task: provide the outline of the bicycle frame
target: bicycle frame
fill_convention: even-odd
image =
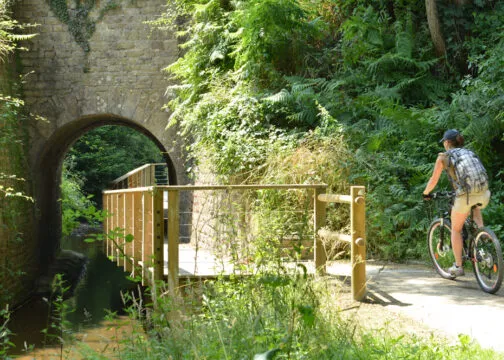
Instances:
[[[449,198],[450,200],[448,209],[444,208],[439,209],[437,218],[441,220],[440,242],[439,244],[440,248],[443,248],[445,240],[445,231],[444,224],[447,220],[451,227],[450,215],[453,204],[453,192],[438,192],[432,199],[443,198]],[[451,236],[449,236],[448,241],[451,249]]]
[[[504,275],[504,262],[502,258],[502,250],[499,240],[495,235],[492,230],[486,227],[479,228],[474,219],[474,210],[478,205],[472,207],[469,215],[463,225],[462,230],[462,262],[470,261],[478,284],[482,290],[488,293],[496,293],[500,288]],[[427,238],[429,253],[435,269],[442,278],[454,280],[457,277],[451,273],[450,268],[454,262],[455,258],[451,244],[451,207],[453,206],[454,194],[450,192],[440,192],[432,194],[432,199],[447,200],[439,209],[438,214],[432,221],[429,229]]]
[[[477,205],[476,205],[471,208],[470,213],[464,223],[462,230],[463,253],[462,260],[465,261],[471,261],[473,264],[476,260],[475,258],[470,256],[470,254],[474,254],[474,241],[477,230],[478,232],[478,227],[473,218],[473,212]],[[446,220],[450,221],[451,208],[453,207],[454,194],[450,192],[445,193],[438,193],[441,198],[450,198],[449,210],[445,209],[440,209],[438,218],[441,220],[440,239],[440,246],[442,247],[444,243],[445,239],[445,229],[443,225]],[[451,248],[451,235],[448,240],[450,243]],[[451,221],[450,223],[450,229],[451,227]]]

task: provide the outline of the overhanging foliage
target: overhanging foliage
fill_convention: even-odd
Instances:
[[[494,197],[487,214],[487,221],[500,232],[500,219],[504,218],[500,204],[503,193],[500,152],[502,148],[502,85],[500,80],[502,52],[501,37],[493,29],[502,28],[504,11],[501,1],[479,1],[461,6],[445,3],[439,9],[439,21],[448,44],[446,57],[442,60],[436,57],[428,27],[425,5],[414,1],[269,0],[265,1],[207,1],[179,0],[155,26],[180,26],[184,56],[166,69],[179,83],[171,89],[172,122],[179,122],[185,134],[191,134],[193,156],[210,158],[217,172],[228,181],[260,181],[264,175],[274,180],[268,166],[278,161],[276,154],[294,154],[308,138],[322,145],[324,139],[342,135],[349,153],[339,165],[326,168],[322,171],[345,174],[346,178],[331,177],[346,184],[362,184],[368,187],[369,222],[368,233],[370,253],[392,259],[419,257],[425,253],[424,237],[430,214],[420,195],[430,174],[434,160],[441,148],[437,142],[445,128],[457,127],[466,135],[468,145],[480,153],[493,178]],[[324,147],[325,155],[341,150]],[[284,177],[279,169],[276,178]],[[336,189],[340,184],[329,184]]]

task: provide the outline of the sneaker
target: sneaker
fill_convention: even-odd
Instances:
[[[453,266],[448,269],[448,270],[452,276],[456,277],[460,276],[464,276],[465,274],[463,267],[458,267],[454,262]]]

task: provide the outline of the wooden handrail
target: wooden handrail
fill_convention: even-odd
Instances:
[[[321,219],[316,223],[315,227],[318,237],[327,237],[350,242],[351,246],[351,285],[353,298],[358,301],[362,301],[366,296],[366,271],[365,264],[366,260],[365,233],[365,186],[352,186],[350,195],[324,194],[317,194],[315,203],[316,205],[316,219]],[[349,235],[337,233],[322,229],[325,224],[325,220],[326,204],[332,202],[343,203],[350,204],[351,220],[351,229]],[[325,271],[325,264],[323,255],[319,255],[320,259],[318,261],[316,256],[316,268],[321,272]]]
[[[167,169],[166,163],[150,163],[137,168],[117,178],[111,182],[109,186],[114,189],[123,189],[132,188],[153,186],[157,185],[157,180],[164,180],[168,183],[168,178],[156,178],[156,171],[157,167],[162,167],[163,169]]]
[[[104,194],[120,193],[125,192],[136,192],[153,191],[155,188],[167,190],[184,191],[213,190],[256,190],[279,189],[323,189],[327,188],[327,184],[251,184],[249,185],[176,185],[154,186],[140,187],[127,189],[107,190],[103,191]]]
[[[103,192],[104,204],[111,213],[121,213],[122,215],[106,221],[105,227],[107,232],[117,227],[124,228],[136,238],[141,236],[141,243],[128,244],[120,239],[115,239],[116,244],[107,244],[107,255],[116,257],[118,264],[129,270],[128,260],[136,265],[139,254],[143,268],[142,277],[144,283],[147,272],[151,280],[163,279],[164,263],[163,255],[164,223],[163,193],[167,191],[168,197],[167,225],[168,251],[168,282],[170,290],[175,292],[178,286],[180,219],[180,192],[200,190],[264,190],[269,189],[288,190],[305,189],[313,192],[314,206],[314,260],[316,271],[323,275],[326,271],[327,256],[321,238],[328,238],[351,242],[352,293],[355,300],[363,300],[366,295],[365,246],[365,188],[361,186],[351,186],[351,195],[324,194],[327,184],[251,184],[249,185],[197,185],[153,186],[116,190],[107,190]],[[332,232],[325,229],[327,203],[332,202],[350,204],[351,212],[351,230],[349,235]],[[117,245],[124,246],[126,258],[131,257],[125,261],[118,260]],[[127,209],[130,205],[134,209]]]
[[[318,234],[321,238],[332,241],[342,241],[350,243],[352,239],[351,235],[339,233],[327,230],[328,229],[319,229]]]
[[[148,168],[154,164],[146,164],[133,170],[111,181],[111,184],[115,184],[120,182],[121,181],[126,179],[130,176],[142,171]]]
[[[349,204],[353,201],[351,195],[347,195],[329,194],[320,194],[318,197],[319,200],[324,202],[331,203],[345,203]]]

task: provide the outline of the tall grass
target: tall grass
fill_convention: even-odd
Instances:
[[[255,276],[201,283],[185,288],[184,295],[176,301],[167,296],[157,296],[156,309],[150,316],[148,335],[132,334],[131,339],[124,339],[120,359],[432,359],[501,359],[502,355],[483,349],[465,336],[461,336],[455,344],[438,337],[425,338],[409,334],[393,334],[385,327],[373,330],[358,327],[351,317],[344,316],[346,309],[341,308],[345,294],[340,285],[335,285],[325,279],[306,276],[302,269],[293,272],[276,269],[268,269]],[[130,309],[132,314],[140,313],[136,308]]]

